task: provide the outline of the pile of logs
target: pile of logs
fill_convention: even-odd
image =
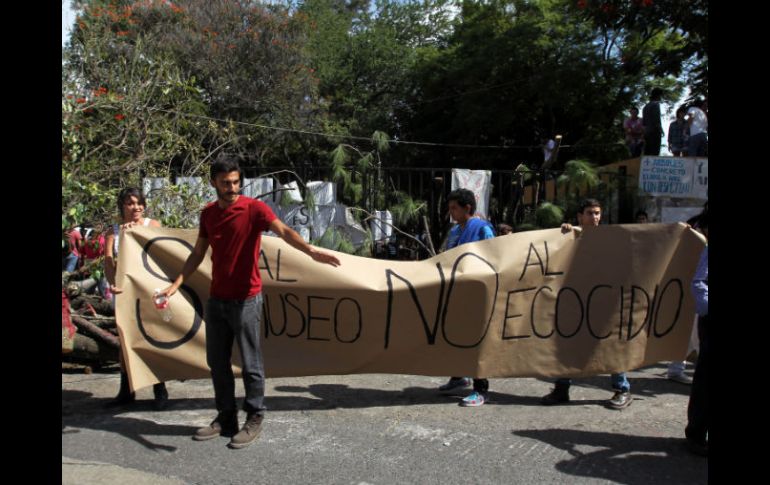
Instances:
[[[104,365],[117,363],[120,350],[120,346],[113,308],[111,302],[105,299],[96,292],[90,293],[96,285],[92,279],[77,281],[72,278],[78,273],[71,273],[62,272],[63,327],[67,318],[64,306],[69,305],[69,321],[75,326],[74,343],[70,342],[72,348],[65,348],[63,336],[62,357],[63,361],[76,363],[98,368]]]

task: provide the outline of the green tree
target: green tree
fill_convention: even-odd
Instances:
[[[352,145],[341,144],[332,152],[330,165],[332,174],[332,179],[342,187],[342,195],[341,200],[348,205],[361,209],[369,216],[376,210],[389,209],[393,215],[394,223],[399,226],[405,226],[417,223],[419,216],[425,213],[426,204],[422,201],[416,200],[409,195],[394,188],[386,191],[386,184],[392,185],[392,181],[385,180],[382,174],[382,154],[389,150],[389,137],[384,132],[374,131],[371,140],[373,150],[366,152]]]
[[[366,136],[377,129],[399,136],[403,116],[409,116],[409,111],[404,112],[406,95],[413,87],[412,73],[420,58],[435,50],[441,38],[450,28],[451,2],[445,0],[403,1],[381,0],[373,2],[343,2],[335,0],[308,0],[302,4],[301,11],[308,14],[313,28],[308,44],[319,79],[319,94],[328,106],[331,126],[341,133]]]
[[[415,112],[405,124],[404,137],[454,144],[509,146],[507,150],[434,150],[434,158],[445,164],[461,163],[472,168],[510,168],[511,159],[518,161],[543,159],[539,147],[544,139],[562,133],[564,146],[561,151],[566,157],[590,159],[598,163],[608,163],[629,155],[623,143],[621,124],[628,107],[645,99],[651,86],[667,87],[668,99],[677,99],[682,87],[672,71],[659,71],[653,56],[679,49],[682,39],[676,33],[652,31],[645,36],[628,34],[620,39],[569,1],[559,0],[527,1],[521,0],[499,0],[486,2],[463,2],[452,33],[435,55],[423,59],[416,68],[418,81],[408,102]],[[629,56],[646,60],[634,65]]]
[[[569,3],[571,9],[594,24],[607,56],[620,57],[622,67],[626,72],[648,74],[650,86],[666,87],[666,81],[672,76],[685,79],[690,88],[692,96],[706,96],[708,92],[708,0],[581,0]],[[671,99],[676,99],[672,92]]]
[[[315,83],[305,50],[306,18],[301,14],[292,15],[288,5],[266,5],[254,2],[209,2],[190,0],[174,3],[159,0],[133,1],[77,1],[80,11],[71,40],[63,51],[62,102],[62,136],[63,228],[87,220],[102,220],[111,217],[115,192],[122,186],[139,184],[143,176],[167,177],[173,173],[188,176],[205,176],[205,163],[223,149],[243,156],[255,164],[286,163],[307,148],[307,140],[282,131],[262,130],[235,122],[248,122],[267,126],[315,128],[316,109]],[[167,223],[182,220],[182,215],[169,213]],[[175,195],[184,199],[179,207],[190,206],[183,193],[177,190]]]
[[[120,188],[129,185],[140,186],[142,176],[168,176],[171,163],[179,160],[191,172],[201,171],[198,162],[209,154],[206,145],[211,139],[220,137],[223,133],[218,126],[181,116],[179,112],[206,113],[201,91],[168,58],[149,56],[141,39],[137,39],[131,51],[120,54],[119,34],[108,26],[113,23],[109,15],[94,15],[90,10],[91,20],[79,19],[80,27],[65,55],[62,84],[62,228],[87,221],[110,221],[114,216],[114,196]]]

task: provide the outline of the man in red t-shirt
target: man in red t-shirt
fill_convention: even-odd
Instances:
[[[103,230],[104,226],[99,222],[90,233],[86,239],[82,244],[81,251],[83,258],[84,264],[89,261],[94,260],[104,255],[105,236]]]
[[[218,415],[210,425],[197,430],[192,439],[201,441],[221,436],[232,436],[229,447],[242,448],[249,445],[258,437],[264,413],[264,373],[260,343],[259,328],[262,310],[261,280],[258,265],[262,232],[271,230],[290,245],[308,255],[317,262],[338,266],[340,262],[334,255],[320,251],[305,242],[300,235],[277,219],[271,209],[262,202],[239,194],[242,174],[237,160],[226,157],[214,163],[210,170],[211,183],[217,193],[218,200],[206,206],[201,214],[199,233],[195,246],[174,283],[162,292],[170,297],[193,274],[203,260],[210,244],[212,248],[212,280],[209,299],[205,309],[207,363],[211,370]],[[242,370],[245,392],[243,407],[248,416],[244,425],[239,432],[231,358],[233,339],[237,342],[242,358]]]
[[[65,271],[70,272],[74,272],[77,268],[80,257],[80,250],[83,240],[82,235],[80,231],[80,227],[73,227],[67,235],[68,237],[68,246],[69,250],[65,264]]]

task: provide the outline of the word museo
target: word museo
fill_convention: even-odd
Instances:
[[[279,292],[274,289],[264,292],[263,317],[264,338],[304,338],[311,341],[334,341],[347,344],[356,343],[365,332],[382,332],[384,348],[389,348],[392,335],[399,331],[415,331],[410,326],[421,326],[428,345],[436,345],[439,328],[443,339],[448,345],[459,348],[474,348],[482,343],[492,328],[498,328],[500,340],[572,338],[582,332],[599,341],[614,336],[631,341],[646,329],[645,335],[660,338],[671,332],[679,321],[685,293],[682,280],[675,277],[656,285],[651,292],[641,286],[603,283],[580,289],[559,284],[565,273],[549,267],[551,261],[547,243],[530,243],[526,260],[516,281],[516,272],[500,273],[491,262],[472,252],[459,253],[449,268],[435,263],[436,282],[418,288],[404,272],[387,267],[382,275],[388,288],[385,300],[376,292],[356,291],[358,298],[347,295],[332,297],[312,294],[313,289],[301,286],[296,275],[281,274],[281,249],[276,250],[270,259],[264,249],[260,253],[262,277],[284,284]],[[138,298],[135,310],[140,331],[147,341],[155,347],[169,349],[177,347],[192,339],[202,326],[203,300],[193,288],[183,285],[180,290],[188,295],[195,311],[190,327],[180,339],[164,343],[151,337],[144,328]],[[144,269],[157,278],[172,281],[150,268],[148,256],[150,247],[156,242],[168,240],[193,250],[190,244],[178,238],[162,236],[145,243],[142,257]],[[469,276],[457,272],[461,265],[471,263],[485,273]],[[482,300],[469,302],[468,291],[472,286],[477,292],[480,284],[486,284]],[[468,326],[483,328],[483,332],[465,332],[463,339],[453,335],[451,330]],[[461,312],[449,310],[467,308],[470,304],[480,312],[470,319]],[[528,276],[528,284],[510,289],[501,289],[501,281],[519,284]],[[416,312],[417,318],[396,318],[398,312]],[[659,316],[673,314],[671,322],[661,322]],[[531,285],[533,270],[541,283]]]

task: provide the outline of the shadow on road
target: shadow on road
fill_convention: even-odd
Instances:
[[[170,425],[165,425],[149,420],[120,416],[120,414],[129,411],[152,411],[152,401],[137,401],[132,405],[109,409],[102,407],[110,399],[99,399],[93,398],[91,393],[73,390],[62,390],[62,434],[71,434],[79,432],[83,428],[117,433],[138,443],[151,450],[158,451],[174,452],[178,448],[152,442],[146,437],[151,436],[191,436],[197,428],[192,426]],[[199,406],[204,409],[209,403],[209,399],[189,400],[187,401],[200,401]]]
[[[602,432],[594,432],[570,429],[547,429],[545,430],[513,430],[512,434],[541,441],[567,452],[573,457],[559,462],[554,466],[558,471],[577,476],[597,478],[629,485],[646,485],[652,483],[696,483],[701,484],[707,482],[707,463],[704,458],[690,454],[684,446],[684,439],[664,437],[633,436]]]

